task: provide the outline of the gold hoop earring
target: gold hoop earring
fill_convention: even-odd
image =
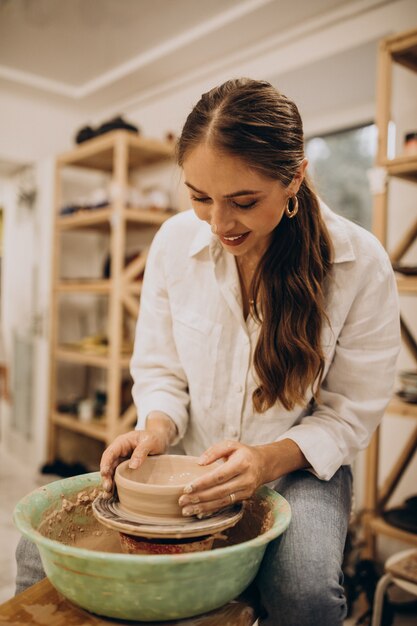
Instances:
[[[290,219],[294,218],[295,216],[298,212],[298,199],[296,195],[292,196],[294,197],[289,197],[286,204],[285,209],[286,216]],[[292,202],[292,210],[290,210],[290,199]]]

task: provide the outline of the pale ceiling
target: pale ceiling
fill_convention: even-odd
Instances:
[[[100,97],[103,105],[109,103],[116,97],[125,98],[162,84],[166,81],[237,53],[240,49],[266,40],[326,13],[357,2],[357,0],[0,0],[0,80],[10,84],[21,85],[81,102],[92,97]]]

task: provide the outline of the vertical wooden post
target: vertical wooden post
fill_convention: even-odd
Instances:
[[[111,277],[112,285],[109,300],[109,323],[108,327],[109,349],[107,420],[107,443],[111,442],[118,434],[118,422],[120,415],[122,336],[123,328],[123,315],[122,292],[123,287],[122,276],[124,265],[124,257],[126,233],[126,226],[124,214],[125,201],[128,184],[128,142],[125,135],[121,134],[116,139],[114,150],[114,184],[116,191],[112,211],[110,244],[111,266]]]
[[[54,420],[54,414],[56,410],[57,394],[57,365],[56,352],[58,345],[58,314],[59,300],[56,287],[60,276],[60,264],[61,232],[58,226],[58,222],[59,212],[62,200],[61,187],[61,166],[58,160],[55,165],[55,174],[54,209],[53,248],[52,252],[53,256],[51,282],[51,292],[49,318],[50,382],[49,393],[49,413],[47,443],[47,460],[50,464],[55,460],[57,445],[57,426]]]
[[[390,52],[387,41],[381,41],[379,48],[377,74],[376,99],[377,104],[376,111],[376,123],[378,132],[377,161],[378,165],[383,165],[387,159],[388,151],[388,130],[391,117],[392,61]]]
[[[377,154],[376,161],[380,168],[384,166],[388,155],[388,132],[391,115],[392,60],[387,41],[382,41],[379,46],[377,76],[376,100],[377,104],[376,113],[376,122],[378,134]],[[365,545],[364,556],[368,558],[374,558],[376,553],[376,539],[371,526],[372,520],[376,513],[378,500],[378,481],[380,428],[378,427],[367,449],[366,462],[365,511],[363,522]],[[373,221],[372,226],[373,232],[386,248],[387,242],[387,195],[386,180],[381,180],[378,188],[374,189],[373,204]]]

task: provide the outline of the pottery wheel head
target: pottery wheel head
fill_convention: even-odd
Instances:
[[[178,518],[168,518],[141,516],[123,510],[117,497],[113,496],[109,499],[99,495],[92,504],[92,510],[98,521],[107,527],[120,532],[136,536],[152,538],[178,538],[197,537],[221,532],[233,526],[242,518],[244,506],[241,502],[223,510],[210,517],[201,519],[196,517]]]

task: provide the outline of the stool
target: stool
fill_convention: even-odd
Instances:
[[[417,550],[413,549],[403,551],[395,554],[388,559],[385,564],[385,569],[386,573],[379,581],[376,590],[374,599],[372,623],[371,626],[380,626],[382,618],[384,596],[389,585],[393,583],[402,588],[408,592],[417,596]]]
[[[10,626],[14,624],[25,624],[29,623],[33,626],[66,626],[70,624],[74,626],[117,626],[129,624],[140,626],[189,626],[218,626],[222,624],[233,624],[233,626],[252,626],[257,618],[257,610],[250,600],[246,600],[243,596],[214,611],[191,618],[166,622],[127,622],[123,620],[119,621],[111,618],[101,618],[85,611],[64,598],[51,584],[47,577],[0,606],[0,626]]]

